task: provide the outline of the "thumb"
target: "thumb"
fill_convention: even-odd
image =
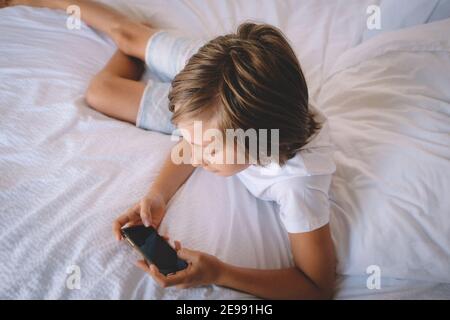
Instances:
[[[141,201],[140,212],[140,216],[143,223],[146,227],[149,227],[151,224],[152,220],[151,216],[151,212],[150,207],[148,202],[144,200],[145,201]]]
[[[177,253],[178,257],[186,261],[191,262],[195,256],[196,253],[192,250],[184,248],[182,248],[177,251]]]

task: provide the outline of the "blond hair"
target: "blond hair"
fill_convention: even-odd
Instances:
[[[232,129],[279,129],[279,162],[281,166],[304,146],[316,130],[320,128],[308,107],[308,91],[307,84],[296,55],[281,31],[272,26],[264,24],[245,23],[239,26],[236,33],[220,36],[208,42],[195,53],[190,59],[183,70],[174,78],[169,96],[169,109],[173,112],[172,121],[175,125],[182,121],[215,117],[221,130]]]

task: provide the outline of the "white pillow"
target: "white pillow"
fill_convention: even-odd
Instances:
[[[382,276],[446,282],[450,282],[450,80],[450,39],[447,34],[450,29],[450,19],[442,21],[384,34],[360,45],[341,56],[322,88],[319,98],[320,107],[329,118],[332,138],[338,150],[335,155],[337,170],[333,179],[330,193],[332,200],[332,228],[339,259],[338,273],[353,275],[365,274],[368,267],[374,265],[380,267]]]
[[[366,41],[375,36],[385,32],[392,31],[423,24],[443,19],[450,17],[450,1],[446,0],[382,0],[378,2],[380,18],[380,29],[368,29],[364,32],[363,41]],[[369,10],[370,14],[378,14],[373,11]]]

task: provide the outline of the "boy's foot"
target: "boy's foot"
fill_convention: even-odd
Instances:
[[[12,1],[9,0],[0,0],[0,9],[3,8],[10,6],[10,2]]]
[[[0,9],[3,8],[12,6],[25,5],[31,5],[31,1],[29,0],[0,0]]]

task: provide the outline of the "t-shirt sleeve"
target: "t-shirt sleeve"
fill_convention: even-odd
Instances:
[[[332,175],[320,175],[318,176],[310,176],[291,178],[280,181],[274,184],[267,190],[268,196],[274,200],[279,206],[280,218],[286,229],[290,233],[300,233],[309,232],[319,228],[327,224],[330,219],[330,205],[328,193]]]
[[[166,82],[170,82],[185,66],[189,59],[198,51],[205,41],[202,39],[194,39],[188,38],[175,32],[170,32],[161,30],[152,35],[152,36],[147,43],[145,55],[145,61],[150,71],[157,75],[159,79]]]

